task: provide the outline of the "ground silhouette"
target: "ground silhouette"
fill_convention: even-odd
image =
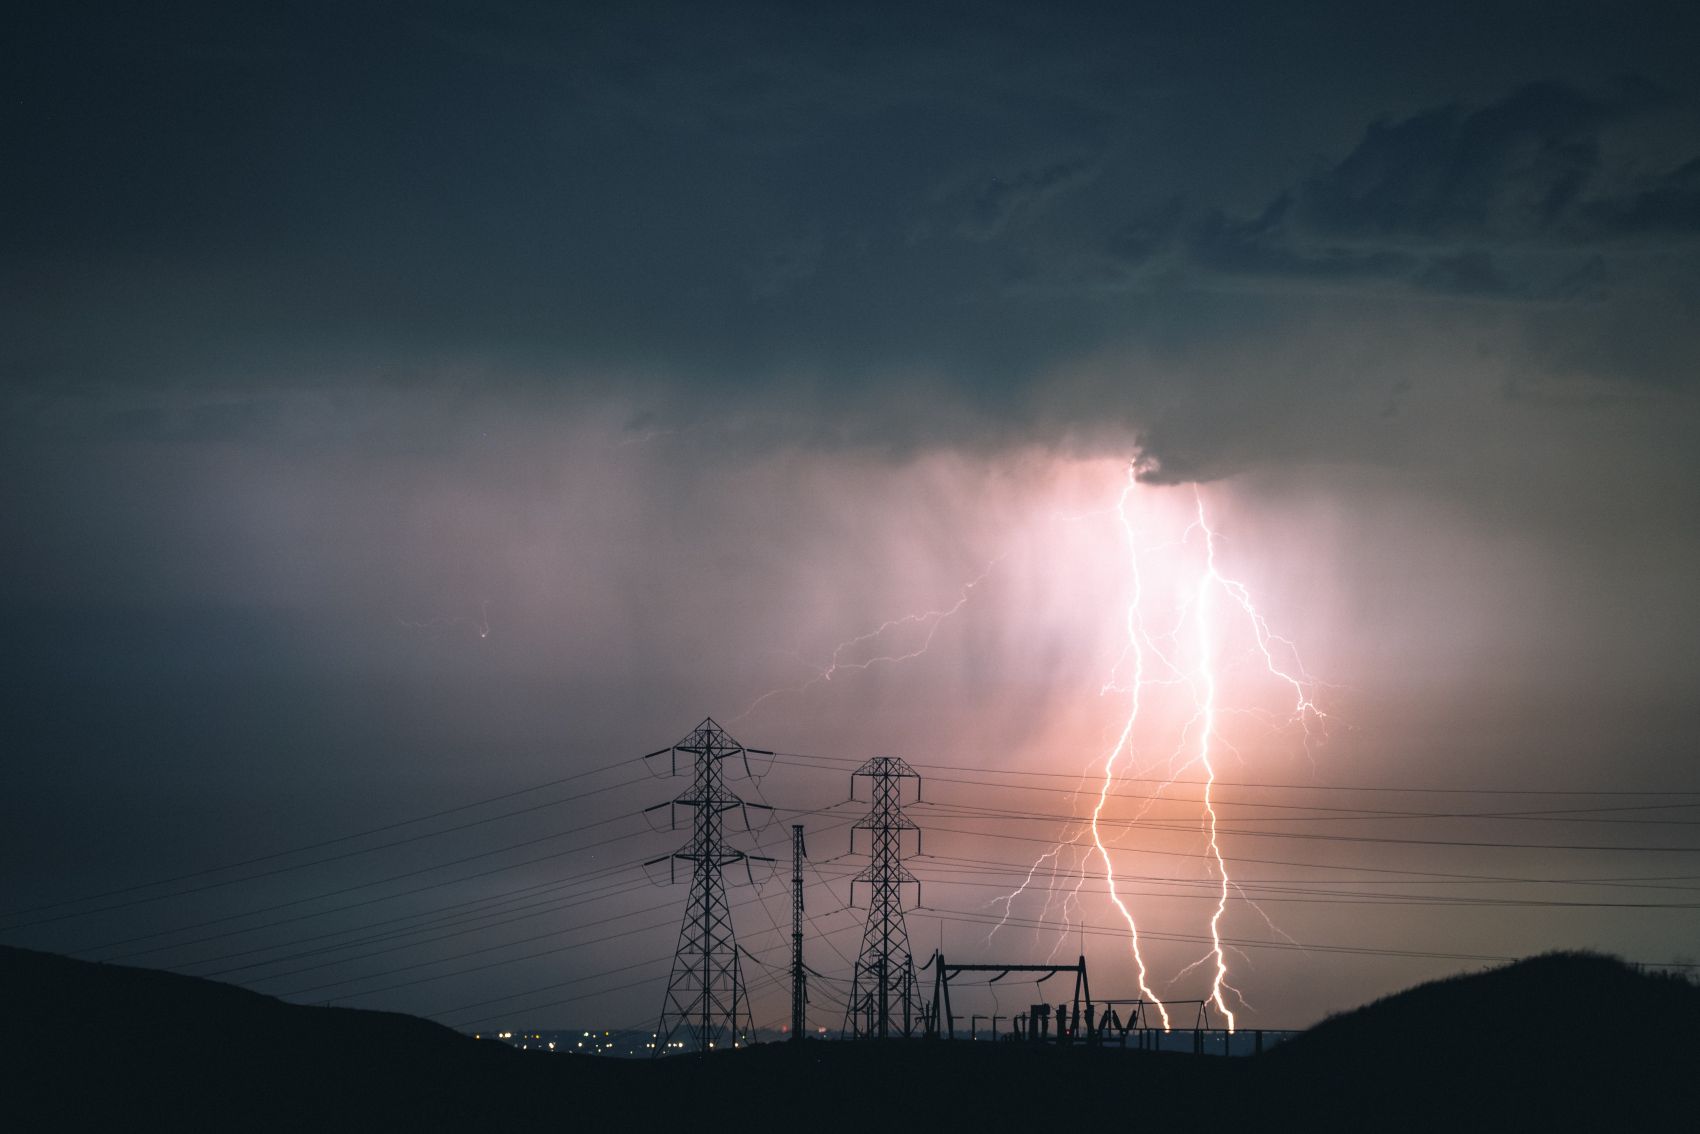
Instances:
[[[857,1044],[813,1041],[649,1062],[521,1052],[405,1015],[296,1005],[206,980],[0,947],[0,1007],[5,1019],[3,1124],[12,1129],[91,1127],[280,1130],[431,1130],[532,1122],[581,1130],[648,1126],[751,1130],[782,1124],[800,1129],[1169,1130],[1509,1130],[1689,1128],[1700,1104],[1700,987],[1679,977],[1642,973],[1608,956],[1560,953],[1425,984],[1329,1020],[1259,1058],[1234,1059],[957,1041]]]
[[[1595,953],[1549,953],[1495,969],[1430,982],[1324,1021],[1260,1060],[1262,1087],[1335,1129],[1353,1116],[1374,1113],[1380,1129],[1649,1129],[1670,1118],[1686,1129],[1700,1120],[1700,986],[1684,976],[1641,971],[1615,958]]]

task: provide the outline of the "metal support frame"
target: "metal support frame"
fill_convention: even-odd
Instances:
[[[1138,1047],[1156,1050],[1158,1035],[1175,1029],[1159,1028],[1148,1023],[1147,1014],[1153,1003],[1143,998],[1112,999],[1099,1002],[1098,1007],[1102,1009],[1094,1028],[1098,1043],[1116,1042],[1119,1046],[1126,1047],[1129,1035],[1133,1036]],[[1201,1050],[1203,1033],[1211,1028],[1209,999],[1166,1001],[1166,1006],[1172,1010],[1191,1005],[1196,1009],[1193,1027],[1195,1050]],[[1129,1009],[1124,1017],[1122,1009]]]
[[[985,972],[997,974],[987,984],[994,984],[1011,973],[1038,973],[1036,985],[1060,973],[1074,973],[1076,978],[1072,998],[1072,1019],[1065,1019],[1062,1010],[1070,1005],[1058,1005],[1056,1038],[1058,1043],[1097,1042],[1098,1034],[1085,957],[1081,954],[1074,965],[1006,963],[950,964],[939,950],[928,964],[934,971],[934,993],[927,1020],[927,1034],[948,1039],[955,1039],[955,1022],[950,993],[951,978],[962,973]],[[1039,1017],[1049,1021],[1049,1004],[1043,1013],[1025,1016],[1036,1029]],[[1080,1034],[1084,1023],[1085,1035]]]

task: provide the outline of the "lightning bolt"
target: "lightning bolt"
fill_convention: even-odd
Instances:
[[[1220,935],[1220,924],[1226,909],[1231,882],[1217,836],[1217,818],[1212,797],[1216,779],[1210,748],[1216,736],[1217,693],[1218,685],[1211,650],[1211,592],[1217,591],[1229,597],[1246,618],[1267,672],[1293,690],[1292,718],[1303,728],[1307,755],[1311,754],[1312,729],[1326,724],[1327,716],[1315,703],[1305,687],[1309,679],[1293,642],[1272,633],[1266,620],[1255,605],[1248,585],[1222,575],[1217,557],[1217,534],[1206,517],[1202,491],[1194,487],[1196,518],[1188,532],[1196,530],[1204,536],[1205,568],[1199,582],[1193,615],[1197,630],[1198,682],[1204,693],[1199,706],[1200,737],[1197,761],[1205,773],[1203,800],[1209,846],[1221,882],[1218,901],[1210,921],[1214,970],[1210,1000],[1223,1012],[1232,1033],[1236,1020],[1223,995],[1224,989],[1233,992],[1243,1004],[1245,998],[1227,980],[1227,966]],[[1288,672],[1276,659],[1272,644],[1282,646],[1292,658],[1297,674]]]
[[[1211,744],[1216,732],[1217,683],[1212,656],[1211,603],[1212,584],[1226,585],[1216,567],[1214,534],[1205,519],[1202,494],[1195,488],[1198,525],[1206,535],[1207,569],[1199,581],[1193,614],[1197,635],[1198,681],[1203,693],[1199,707],[1199,737],[1198,760],[1206,775],[1202,799],[1207,824],[1209,848],[1216,865],[1220,881],[1217,904],[1210,920],[1211,946],[1214,968],[1210,998],[1226,1016],[1230,1034],[1234,1031],[1236,1021],[1222,994],[1227,981],[1227,967],[1220,936],[1220,923],[1226,911],[1230,882],[1226,864],[1220,849],[1217,830],[1217,817],[1212,798],[1215,776],[1211,753]]]
[[[490,632],[490,624],[488,618],[489,599],[481,599],[479,605],[479,613],[476,618],[467,616],[439,617],[421,621],[404,619],[397,615],[396,622],[404,628],[430,632],[433,636],[445,630],[458,626],[467,626],[481,639],[488,639]]]
[[[947,606],[908,614],[886,620],[873,629],[836,643],[825,664],[817,666],[815,674],[799,684],[771,689],[757,697],[738,715],[727,720],[728,725],[735,724],[751,714],[767,701],[782,694],[801,694],[818,685],[829,682],[840,672],[866,670],[876,665],[901,663],[922,656],[929,650],[941,625],[968,604],[974,591],[993,571],[1006,556],[1002,553],[989,562],[978,574],[963,584],[955,601]],[[894,631],[911,626],[926,626],[926,633],[919,646],[905,652],[884,653],[858,660],[846,660],[846,654],[853,654],[857,648],[879,640]]]
[[[1022,882],[1013,893],[993,898],[989,904],[994,905],[1002,903],[1004,907],[1004,913],[998,924],[987,933],[986,944],[990,945],[997,932],[1006,925],[1016,899],[1020,897],[1032,883],[1042,864],[1048,860],[1053,862],[1051,874],[1054,880],[1056,872],[1054,863],[1068,844],[1066,839],[1042,854],[1034,860]]]
[[[1206,582],[1212,582],[1231,598],[1246,616],[1268,673],[1292,688],[1294,699],[1292,718],[1304,728],[1306,754],[1311,752],[1312,728],[1324,726],[1328,716],[1314,703],[1305,686],[1313,680],[1303,667],[1295,643],[1272,633],[1265,618],[1256,608],[1246,584],[1222,575],[1217,567],[1216,534],[1206,519],[1202,495],[1195,485],[1196,520],[1191,528],[1203,532],[1206,549]],[[1292,657],[1297,674],[1287,672],[1277,661],[1271,648],[1272,644],[1279,645]]]
[[[1325,730],[1327,717],[1308,692],[1315,682],[1304,667],[1294,643],[1272,632],[1246,584],[1221,572],[1217,533],[1209,522],[1201,489],[1193,487],[1192,518],[1177,542],[1142,547],[1130,505],[1139,489],[1137,462],[1131,462],[1114,509],[1126,549],[1129,599],[1122,620],[1124,644],[1099,694],[1127,696],[1127,713],[1116,739],[1102,759],[1097,801],[1079,829],[1064,830],[1061,843],[1037,859],[1020,886],[1002,901],[1006,922],[1012,907],[1048,859],[1054,873],[1061,851],[1090,834],[1086,856],[1101,861],[1107,894],[1125,924],[1141,994],[1158,1009],[1165,1031],[1172,1025],[1168,1009],[1151,986],[1151,974],[1141,949],[1137,916],[1118,890],[1115,864],[1099,823],[1117,782],[1136,758],[1147,694],[1161,687],[1179,687],[1190,697],[1192,711],[1168,760],[1169,778],[1154,791],[1131,819],[1136,824],[1183,771],[1196,765],[1202,772],[1201,824],[1217,883],[1216,900],[1209,920],[1210,950],[1183,968],[1174,980],[1206,965],[1212,978],[1206,1002],[1222,1013],[1231,1034],[1238,1024],[1227,994],[1244,1006],[1245,998],[1229,980],[1227,954],[1222,941],[1222,926],[1234,886],[1219,836],[1215,794],[1217,750],[1236,751],[1219,732],[1219,718],[1223,715],[1220,648],[1223,616],[1243,615],[1265,672],[1293,692],[1290,719],[1302,728],[1307,756],[1314,737]],[[1173,550],[1184,572],[1197,536],[1202,536],[1202,562],[1184,589],[1173,624],[1154,633],[1146,622],[1147,594],[1142,562],[1148,552]]]
[[[1104,772],[1099,797],[1091,815],[1090,828],[1094,845],[1103,862],[1108,895],[1128,927],[1130,949],[1135,962],[1141,994],[1156,1004],[1166,1032],[1171,1024],[1167,1008],[1149,986],[1147,967],[1140,948],[1136,919],[1117,891],[1113,861],[1103,840],[1099,821],[1116,778],[1116,765],[1125,751],[1131,758],[1134,733],[1140,713],[1145,677],[1147,639],[1142,614],[1143,580],[1136,536],[1127,511],[1127,502],[1136,485],[1134,466],[1130,464],[1125,485],[1118,500],[1117,513],[1128,547],[1131,594],[1123,621],[1128,644],[1124,647],[1123,659],[1131,653],[1134,669],[1128,716],[1118,739],[1104,760]],[[1115,686],[1113,671],[1106,688]]]

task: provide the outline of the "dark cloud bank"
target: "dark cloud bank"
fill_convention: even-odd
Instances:
[[[101,429],[147,431],[151,422],[239,438],[279,427],[280,397],[378,383],[478,399],[630,400],[650,424],[759,419],[778,439],[909,446],[1135,434],[1170,478],[1219,475],[1305,449],[1333,458],[1330,436],[1375,424],[1339,413],[1340,387],[1375,387],[1367,407],[1400,382],[1326,356],[1332,323],[1479,340],[1504,385],[1536,390],[1555,375],[1618,391],[1691,387],[1695,240],[1700,222],[1692,93],[1664,71],[1657,18],[1588,67],[1551,28],[1547,66],[1505,49],[1498,87],[1461,101],[1438,80],[1407,75],[1405,101],[1429,89],[1429,104],[1391,114],[1335,37],[1356,33],[1370,56],[1410,28],[1363,25],[1324,5],[1283,22],[1086,9],[1052,21],[1019,8],[899,16],[869,9],[805,22],[751,10],[710,22],[665,8],[620,16],[517,4],[480,16],[454,6],[425,6],[401,20],[361,6],[274,8],[264,17],[207,9],[159,18],[39,16],[10,70],[5,375],[17,398],[12,420],[52,423],[52,401],[138,389],[138,407],[102,413]],[[1239,403],[1260,407],[1274,366],[1284,400],[1328,429],[1248,448]],[[1284,153],[1245,87],[1261,82],[1269,114],[1308,114],[1337,136]],[[1213,128],[1241,166],[1224,182],[1185,132]],[[1458,18],[1449,51],[1462,67],[1470,33],[1501,29],[1486,15]],[[1224,420],[1223,438],[1177,422],[1192,414]],[[1355,82],[1329,106],[1318,87]],[[1319,380],[1293,380],[1311,358]]]

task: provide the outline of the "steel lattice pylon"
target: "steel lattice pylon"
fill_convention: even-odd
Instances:
[[[909,1037],[924,1016],[904,918],[902,886],[913,883],[919,895],[919,881],[902,865],[902,832],[914,829],[919,850],[919,827],[902,813],[902,781],[915,780],[917,802],[920,796],[920,776],[899,757],[874,757],[852,775],[852,799],[856,777],[868,777],[872,787],[872,805],[868,816],[854,825],[854,829],[871,832],[870,865],[852,879],[852,894],[856,883],[865,882],[870,885],[869,912],[862,946],[854,971],[845,1029],[855,1038],[888,1038],[894,1034]]]
[[[807,972],[803,958],[803,923],[805,914],[802,866],[806,853],[803,824],[792,826],[792,976],[791,1041],[800,1041],[804,1036],[807,998]]]
[[[646,864],[669,863],[670,873],[678,862],[691,863],[691,888],[656,1036],[655,1054],[742,1046],[750,1041],[753,1029],[726,892],[725,867],[770,860],[725,847],[725,816],[734,809],[747,818],[745,801],[726,788],[723,761],[735,755],[747,761],[747,750],[707,718],[686,738],[670,748],[649,754],[645,760],[671,754],[676,775],[679,754],[691,755],[694,773],[691,789],[672,800],[647,810],[669,809],[672,816],[682,807],[692,810],[692,839],[684,849]]]

